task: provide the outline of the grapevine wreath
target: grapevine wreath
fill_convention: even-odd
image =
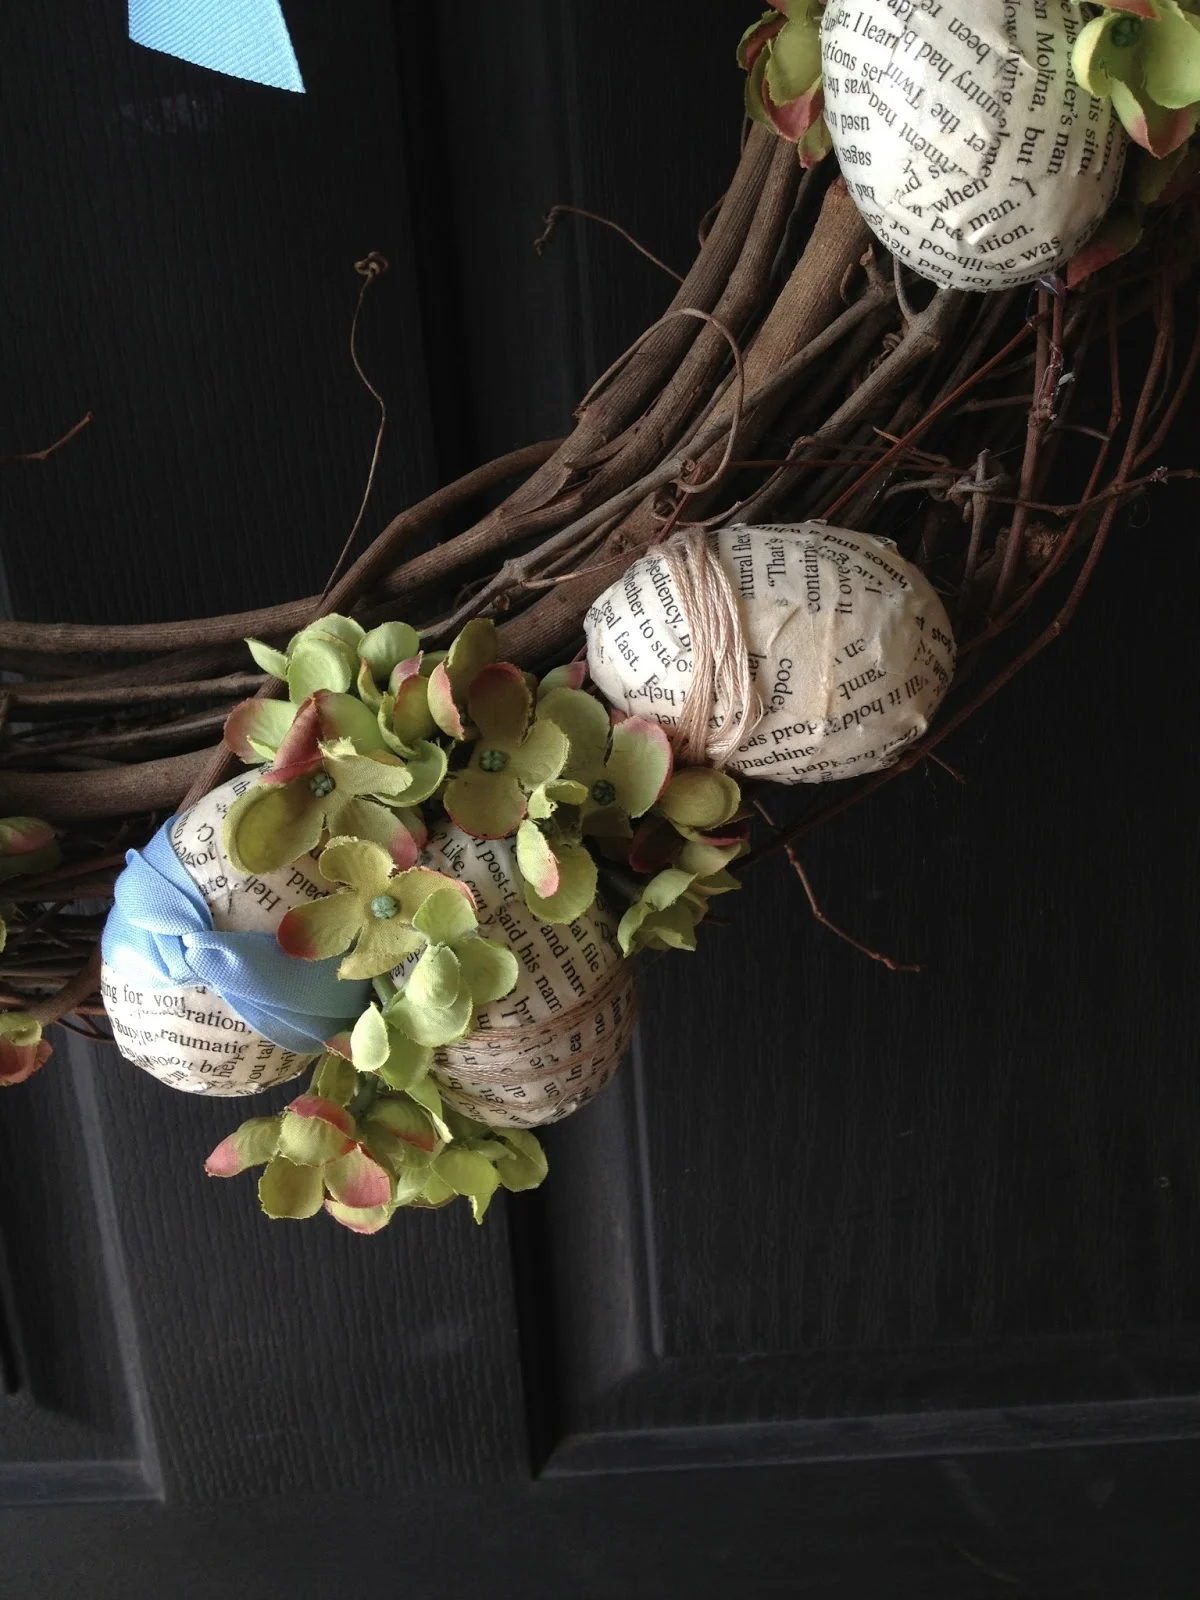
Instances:
[[[775,0],[738,46],[748,116],[740,163],[669,308],[583,398],[570,436],[505,455],[400,513],[324,592],[248,613],[135,627],[0,623],[0,894],[8,942],[0,959],[0,1076],[17,1084],[44,1064],[55,1020],[105,1038],[167,1085],[235,1097],[312,1073],[300,1097],[231,1131],[206,1162],[214,1177],[258,1167],[261,1206],[272,1218],[328,1214],[360,1233],[379,1230],[401,1206],[437,1207],[463,1195],[481,1219],[496,1188],[534,1188],[547,1172],[535,1129],[579,1109],[615,1071],[635,1021],[634,958],[642,948],[691,950],[709,909],[759,860],[783,852],[808,890],[795,842],[925,758],[1067,625],[1125,506],[1173,473],[1162,456],[1200,360],[1196,298],[1200,0],[951,4],[941,0]],[[770,783],[825,786],[781,828],[762,800]],[[507,496],[475,522],[466,508],[507,482]],[[360,262],[364,291],[386,264]]]

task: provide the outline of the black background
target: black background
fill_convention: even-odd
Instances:
[[[1195,497],[1167,490],[1127,521],[1075,628],[945,750],[966,784],[927,764],[813,839],[804,857],[829,911],[923,974],[891,975],[815,926],[793,879],[760,866],[696,955],[644,962],[644,1020],[633,1058],[601,1103],[550,1136],[551,1182],[473,1226],[464,1211],[402,1216],[374,1241],[319,1223],[268,1226],[249,1183],[209,1184],[199,1163],[240,1113],[173,1095],[108,1052],[63,1043],[51,1067],[0,1107],[0,1219],[4,1240],[0,1500],[0,1594],[22,1600],[336,1596],[358,1587],[433,1600],[697,1595],[1192,1596],[1200,1567],[1194,1513],[1199,1405],[1197,853],[1193,780]],[[7,8],[0,26],[2,456],[44,445],[90,409],[94,424],[48,463],[0,468],[4,568],[15,616],[132,622],[253,606],[318,590],[358,507],[376,418],[347,358],[355,260],[376,248],[392,265],[366,302],[361,352],[391,416],[368,532],[440,481],[508,447],[563,432],[582,389],[666,303],[668,282],[615,238],[568,219],[541,260],[530,247],[550,204],[568,200],[616,217],[680,269],[737,159],[739,85],[731,48],[750,14],[730,0],[466,0],[457,6],[285,4],[307,95],[245,85],[129,45],[120,2]]]

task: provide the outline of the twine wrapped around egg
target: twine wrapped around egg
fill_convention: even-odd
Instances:
[[[591,1100],[614,1074],[628,1046],[637,1012],[632,963],[621,956],[613,920],[599,902],[571,925],[542,924],[521,896],[511,840],[477,840],[450,825],[432,832],[422,862],[468,883],[476,899],[481,933],[511,948],[521,968],[517,984],[508,997],[479,1008],[472,1033],[463,1041],[437,1051],[434,1072],[447,1101],[461,1112],[489,1125],[532,1128],[560,1121]],[[393,975],[402,981],[405,967]]]

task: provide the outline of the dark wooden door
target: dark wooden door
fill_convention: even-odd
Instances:
[[[644,1019],[631,1060],[598,1104],[550,1135],[551,1181],[474,1226],[463,1212],[403,1215],[378,1239],[263,1221],[247,1184],[210,1185],[199,1162],[231,1123],[231,1108],[172,1094],[107,1051],[64,1039],[52,1066],[1,1106],[0,1589],[6,1600],[321,1600],[357,1590],[432,1600],[831,1595],[1190,1597],[1200,1578],[1195,1489],[1200,1429],[1198,870],[1194,796],[1194,500],[1180,490],[1123,532],[1080,622],[946,752],[967,783],[926,765],[823,832],[806,854],[819,893],[868,940],[924,967],[916,978],[876,968],[817,927],[789,877],[761,867],[696,957],[644,961]],[[501,449],[563,432],[577,395],[666,301],[665,280],[614,237],[569,220],[540,260],[529,247],[550,204],[566,200],[615,217],[681,268],[737,157],[739,85],[731,48],[752,12],[727,0],[462,0],[454,7],[284,0],[307,95],[249,86],[128,45],[122,0],[5,8],[0,33],[4,456],[47,442],[88,409],[94,424],[51,462],[3,472],[3,568],[13,615],[110,621],[207,614],[318,589],[356,511],[375,423],[345,350],[356,259],[379,249],[391,264],[363,315],[363,359],[390,406],[374,521]]]

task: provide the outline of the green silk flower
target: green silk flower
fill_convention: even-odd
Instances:
[[[62,855],[55,829],[48,823],[39,819],[20,816],[0,818],[0,883],[16,877],[50,871],[61,863]]]
[[[1104,0],[1105,11],[1085,24],[1072,51],[1072,69],[1081,86],[1098,98],[1111,97],[1113,108],[1132,139],[1156,157],[1166,157],[1186,142],[1195,130],[1200,114],[1200,18],[1176,0]]]
[[[275,870],[316,848],[324,834],[354,836],[384,846],[397,866],[411,867],[424,840],[424,826],[413,809],[434,794],[446,775],[446,753],[431,742],[419,741],[407,760],[387,749],[374,714],[352,696],[321,690],[294,708],[277,701],[250,701],[234,709],[226,725],[226,743],[239,754],[255,756],[275,742],[274,759],[255,785],[232,804],[224,824],[224,847],[238,871],[259,873]]]
[[[475,619],[467,623],[456,637],[442,660],[437,663],[430,674],[428,693],[429,710],[438,727],[452,738],[462,740],[470,737],[469,723],[462,713],[467,706],[470,688],[476,676],[497,660],[498,647],[495,625],[490,619]]]
[[[644,948],[694,951],[696,946],[695,930],[708,911],[708,900],[714,896],[733,891],[739,887],[737,880],[724,870],[704,875],[673,867],[660,871],[645,887],[623,916],[618,928],[618,942],[626,958]]]
[[[824,117],[821,45],[821,19],[823,7],[819,0],[769,0],[773,8],[743,34],[736,57],[746,73],[745,100],[748,116],[796,145],[802,166],[811,167],[826,156],[832,147]]]
[[[324,897],[291,909],[281,920],[275,937],[287,954],[302,960],[323,960],[351,951],[339,965],[339,976],[345,979],[373,978],[386,973],[423,948],[427,938],[415,920],[429,898],[445,892],[461,904],[464,916],[475,926],[475,913],[469,888],[439,873],[413,866],[396,873],[392,855],[380,845],[360,837],[334,837],[322,852],[318,864],[324,879],[343,886]]]
[[[257,639],[249,638],[245,641],[256,663],[267,673],[286,682],[291,702],[298,705],[318,690],[346,692],[358,676],[361,646],[368,636],[363,628],[351,619],[331,613],[297,633],[282,652]]]
[[[504,838],[514,833],[527,814],[529,794],[558,778],[568,757],[568,740],[554,720],[542,715],[543,702],[535,719],[533,695],[522,671],[508,663],[493,663],[474,674],[466,696],[467,712],[478,735],[467,766],[452,776],[444,794],[444,805],[452,821],[466,832],[479,839]]]
[[[469,894],[458,893],[463,886],[447,879],[454,886],[431,894],[413,916],[414,930],[426,940],[424,951],[404,975],[402,986],[382,1008],[385,1021],[417,1045],[435,1048],[459,1041],[472,1031],[476,1009],[511,994],[520,974],[517,959],[508,947],[481,935]]]

